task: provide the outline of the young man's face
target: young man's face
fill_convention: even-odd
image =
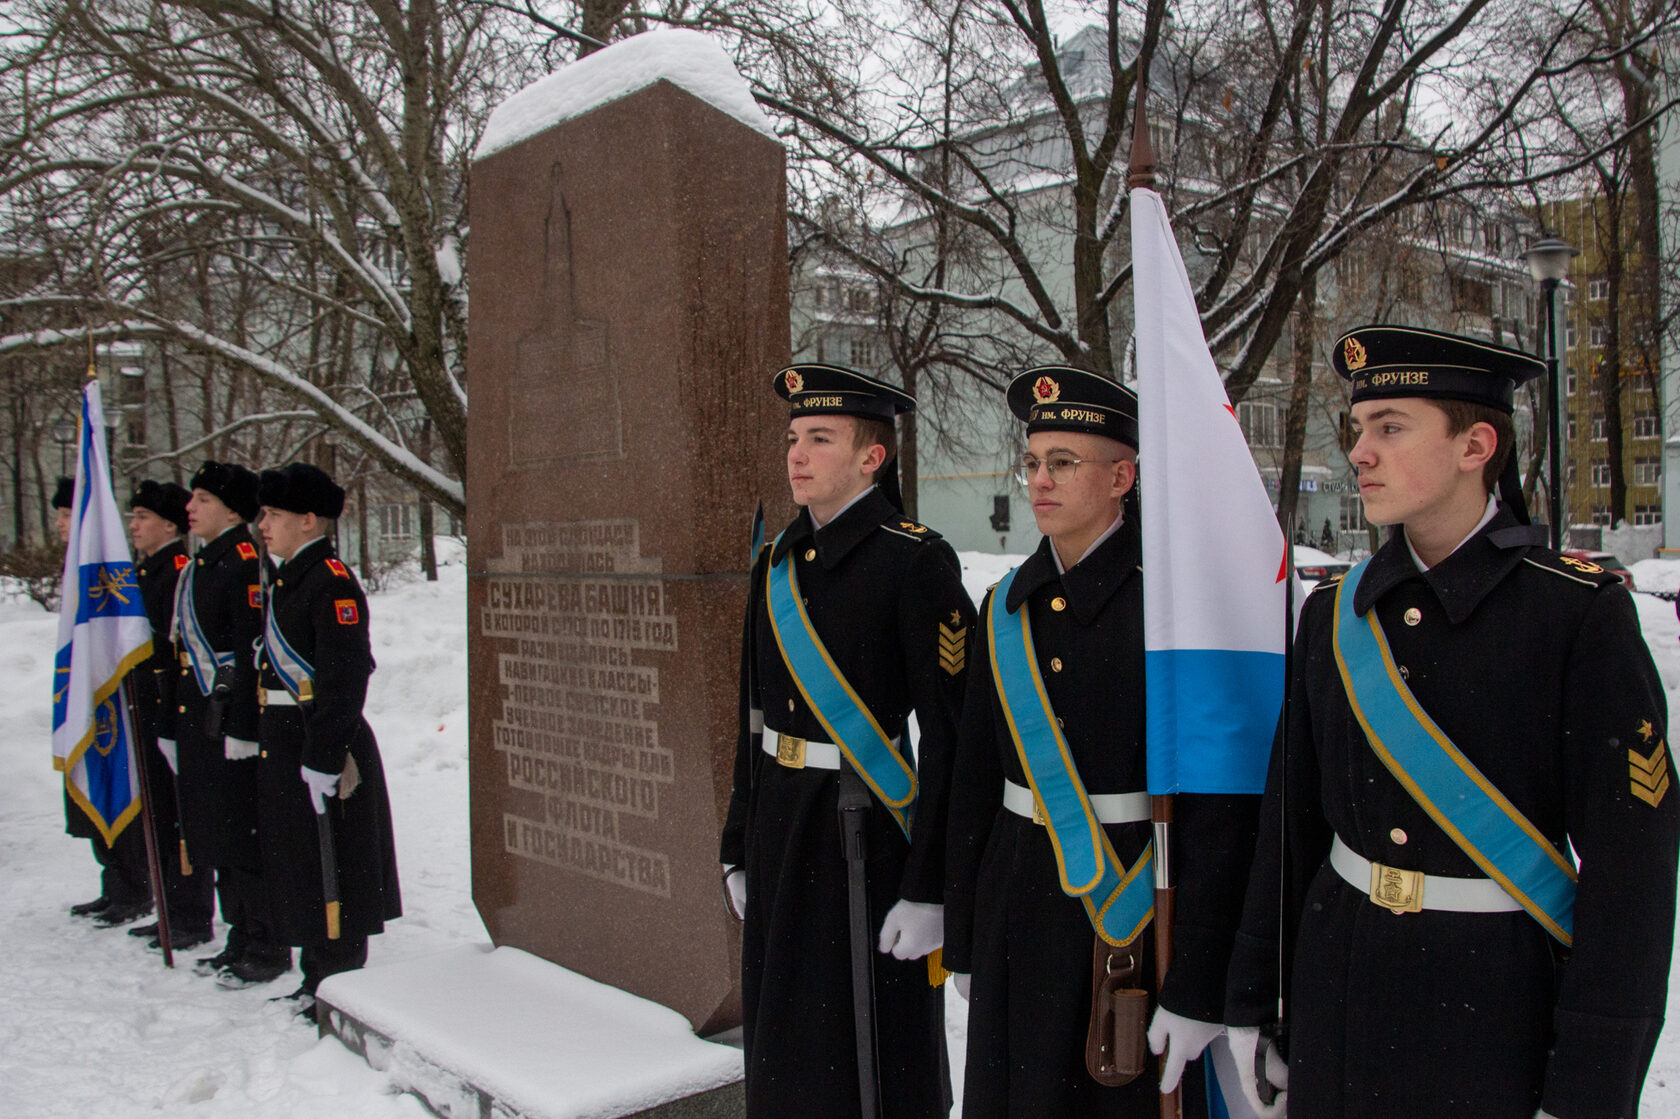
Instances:
[[[177,527],[148,508],[136,507],[131,512],[128,524],[129,537],[136,551],[143,556],[149,556],[166,545],[178,535]]]
[[[242,518],[212,493],[202,488],[193,488],[187,507],[189,532],[205,541],[213,539],[226,529],[242,522]]]
[[[312,514],[301,514],[286,510],[263,506],[257,523],[258,529],[270,554],[281,560],[290,559],[303,545],[320,535],[316,516]]]
[[[830,515],[873,482],[873,472],[884,458],[884,449],[878,444],[860,448],[855,446],[856,422],[851,416],[821,415],[794,418],[790,422],[787,434],[787,470],[794,503],[811,508],[821,515]]]
[[[1447,417],[1439,407],[1421,398],[1396,398],[1363,401],[1352,406],[1352,424],[1359,437],[1348,458],[1356,468],[1367,521],[1384,526],[1417,522],[1458,503],[1486,500],[1481,480],[1481,464],[1486,455],[1477,456],[1472,434],[1478,428],[1489,430],[1484,423],[1456,435],[1449,435]]]
[[[55,508],[55,527],[60,544],[67,544],[71,522],[71,511],[67,508]]]
[[[1040,431],[1029,436],[1026,455],[1046,464],[1062,459],[1083,460],[1068,479],[1054,481],[1047,466],[1042,464],[1027,480],[1027,492],[1039,531],[1054,540],[1093,538],[1109,528],[1117,515],[1120,500],[1136,481],[1136,465],[1120,442],[1103,436],[1072,432]]]

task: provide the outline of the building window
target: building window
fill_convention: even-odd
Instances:
[[[1566,325],[1566,348],[1573,349],[1577,347],[1577,333],[1575,324],[1571,322]]]
[[[1362,499],[1356,495],[1343,495],[1339,501],[1340,510],[1339,523],[1342,531],[1363,531],[1366,527],[1363,503]]]
[[[846,291],[846,309],[853,312],[866,313],[873,309],[873,292],[865,288],[854,288]]]
[[[1592,510],[1590,522],[1594,525],[1607,527],[1611,525],[1609,505],[1595,505]]]
[[[852,338],[849,343],[850,363],[853,367],[862,368],[872,367],[875,362],[875,349],[873,340],[868,338]]]
[[[143,411],[135,411],[127,416],[125,425],[127,445],[131,447],[144,447],[146,443],[146,419]]]
[[[1569,368],[1566,374],[1566,396],[1574,396],[1577,390],[1577,371],[1573,368]]]
[[[1602,462],[1594,462],[1592,466],[1592,486],[1600,488],[1609,486],[1611,482],[1610,464]]]
[[[1607,438],[1605,417],[1602,415],[1595,415],[1592,420],[1591,437],[1591,441],[1596,442],[1604,442]]]
[[[1573,441],[1577,438],[1578,432],[1578,418],[1572,415],[1568,417],[1567,428],[1567,441]]]
[[[1660,484],[1660,460],[1655,457],[1638,457],[1634,459],[1633,484],[1640,486],[1654,486]]]
[[[1593,300],[1604,300],[1608,298],[1609,290],[1608,280],[1589,280],[1588,287],[1588,299]]]
[[[1633,438],[1640,439],[1658,438],[1660,434],[1658,416],[1654,414],[1641,414],[1635,416],[1633,422]]]
[[[1602,348],[1607,342],[1607,328],[1604,321],[1596,319],[1591,322],[1589,333],[1589,345],[1595,348]]]
[[[1238,418],[1246,439],[1250,446],[1261,447],[1274,447],[1279,445],[1277,429],[1276,406],[1268,402],[1243,402],[1238,405]]]
[[[1657,504],[1637,504],[1634,508],[1633,524],[1640,526],[1658,525],[1662,523],[1661,506]]]
[[[379,505],[375,509],[379,536],[383,539],[405,539],[413,536],[412,519],[413,507],[408,504],[391,503]]]

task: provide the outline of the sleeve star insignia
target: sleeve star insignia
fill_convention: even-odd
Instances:
[[[1654,733],[1653,723],[1649,720],[1643,720],[1637,730],[1644,742],[1649,743]]]

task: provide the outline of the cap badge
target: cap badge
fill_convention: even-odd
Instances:
[[[1041,404],[1059,401],[1060,390],[1058,382],[1048,376],[1042,376],[1034,383],[1033,390],[1034,401]]]
[[[788,393],[796,393],[801,391],[803,387],[803,377],[796,369],[787,369],[784,379]]]
[[[1367,352],[1364,346],[1354,337],[1347,337],[1344,342],[1344,356],[1345,362],[1350,372],[1362,369],[1368,362]]]

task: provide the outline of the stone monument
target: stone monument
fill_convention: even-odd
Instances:
[[[784,151],[720,48],[691,32],[643,35],[574,64],[498,108],[472,171],[468,469],[470,757],[474,901],[494,939],[678,1010],[705,1036],[739,1024],[739,927],[723,906],[716,849],[732,781],[740,637],[753,510],[761,495],[782,519],[790,511],[780,441],[786,413],[767,381],[789,355]]]

